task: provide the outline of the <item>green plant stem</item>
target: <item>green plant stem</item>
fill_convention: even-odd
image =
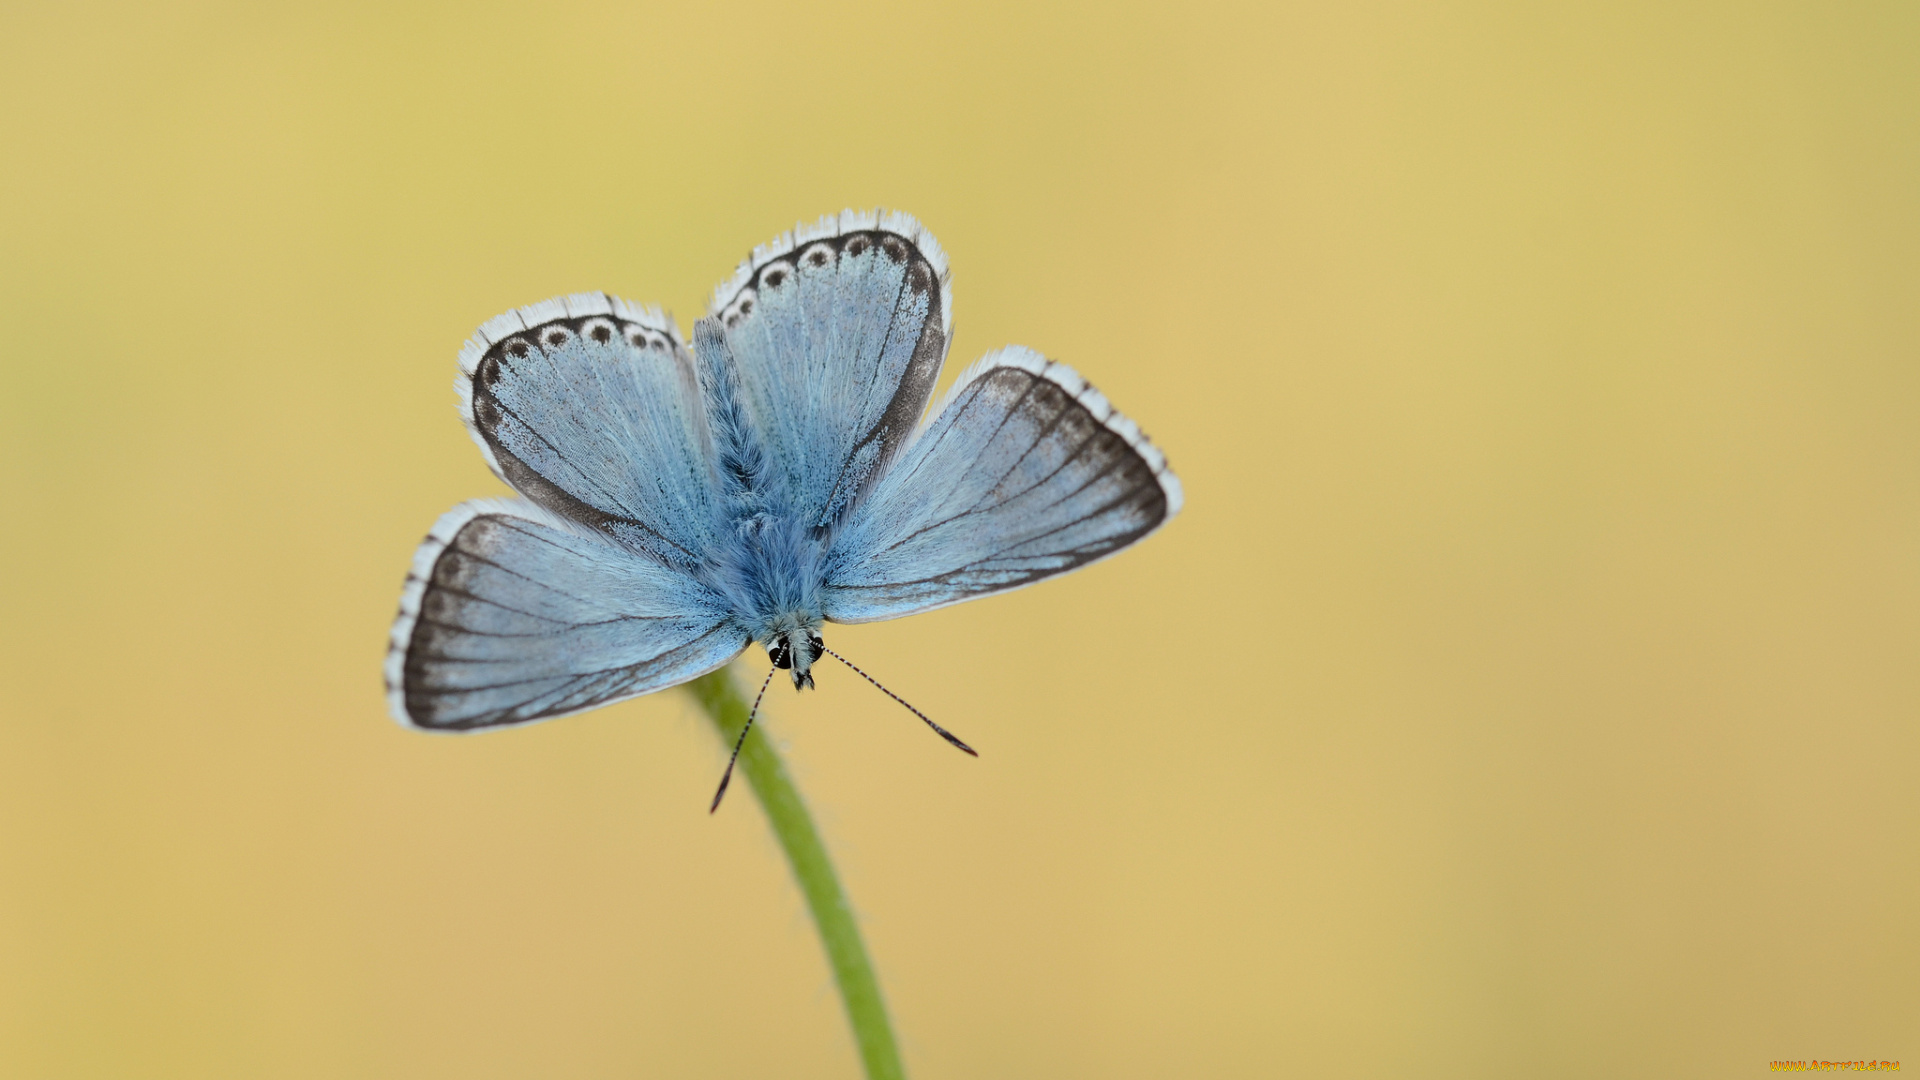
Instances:
[[[741,751],[737,770],[745,776],[785,854],[810,909],[835,976],[869,1080],[903,1080],[905,1076],[873,966],[866,951],[854,917],[819,834],[796,787],[771,742],[763,736],[749,736]],[[724,747],[730,751],[748,717],[748,703],[728,666],[700,678],[687,685],[713,723]]]

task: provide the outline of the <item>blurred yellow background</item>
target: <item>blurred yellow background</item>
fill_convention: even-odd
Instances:
[[[1912,5],[1147,4],[1009,5],[377,5],[298,13],[247,5],[9,6],[0,45],[0,480],[0,1075],[26,1077],[849,1077],[857,1061],[806,913],[751,799],[705,814],[723,752],[680,691],[533,728],[459,739],[408,734],[385,717],[379,670],[402,576],[427,525],[457,500],[500,492],[457,422],[450,385],[461,340],[505,308],[587,288],[665,304],[687,325],[752,244],[846,206],[916,213],[951,254],[958,320],[949,373],[995,345],[1024,342],[1079,368],[1165,447],[1189,494],[1185,514],[1135,552],[1037,588],[900,622],[830,630],[828,641],[982,750],[972,762],[846,672],[823,671],[817,694],[775,693],[768,729],[786,748],[848,880],[916,1077],[1756,1075],[1773,1059],[1920,1059],[1920,9]]]

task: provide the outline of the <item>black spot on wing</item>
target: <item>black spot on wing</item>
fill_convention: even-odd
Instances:
[[[877,246],[889,261],[904,265],[904,281],[894,309],[893,327],[907,320],[902,309],[924,303],[923,322],[902,374],[878,420],[858,437],[844,460],[816,527],[824,532],[845,514],[861,494],[882,472],[916,425],[931,393],[946,351],[945,321],[938,274],[925,254],[908,238],[885,230],[868,228],[810,241],[791,254],[767,261],[714,315],[728,330],[738,329],[753,313],[760,290],[780,288],[798,274],[831,269],[841,257],[860,257]]]
[[[477,361],[471,383],[471,415],[475,426],[491,451],[502,474],[517,491],[543,508],[579,523],[593,527],[669,565],[688,566],[697,561],[693,554],[638,520],[586,501],[592,497],[611,507],[619,504],[607,491],[571,491],[555,478],[547,476],[508,447],[504,432],[513,424],[518,435],[541,442],[554,457],[571,464],[567,456],[534,425],[521,420],[501,399],[502,385],[517,372],[548,361],[545,348],[560,349],[580,337],[594,342],[606,351],[611,363],[632,357],[610,346],[617,335],[635,350],[669,351],[667,336],[632,322],[597,316],[554,320],[496,342]]]

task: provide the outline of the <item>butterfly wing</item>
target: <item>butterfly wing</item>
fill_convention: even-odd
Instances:
[[[837,622],[865,622],[898,617],[1033,583],[1104,558],[1142,539],[1178,512],[1182,490],[1162,455],[1132,423],[1070,369],[1023,348],[992,353],[962,375],[935,415],[849,516],[830,551],[825,614]]]
[[[441,517],[417,552],[392,632],[386,670],[390,710],[404,725],[436,731],[465,731],[514,725],[565,715],[684,682],[724,664],[744,648],[745,636],[731,625],[721,600],[686,575],[652,560],[590,528],[566,521],[524,500],[468,502]]]
[[[771,465],[803,523],[826,528],[843,517],[912,434],[940,372],[950,332],[950,298],[945,257],[932,237],[908,215],[848,212],[787,234],[758,249],[714,296],[711,319],[734,359],[742,397],[766,446]]]
[[[462,351],[457,389],[463,418],[496,474],[542,508],[595,529],[663,564],[689,570],[703,561],[716,545],[715,484],[703,407],[692,360],[671,321],[658,313],[602,294],[580,294],[511,311],[486,323]]]

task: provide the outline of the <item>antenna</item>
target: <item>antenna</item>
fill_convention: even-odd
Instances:
[[[954,735],[946,730],[852,663],[832,650],[822,646],[823,651],[837,659],[922,720],[935,732],[954,746],[970,755],[978,757],[978,753]]]
[[[731,776],[747,735],[753,725],[761,701],[774,673],[779,668],[770,668],[767,676],[755,699],[746,724],[737,739],[727,766],[710,807],[710,815],[716,811],[729,785]]]

